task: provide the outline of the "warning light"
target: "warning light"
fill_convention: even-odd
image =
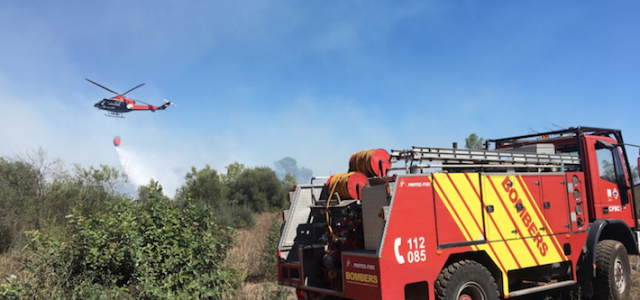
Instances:
[[[303,290],[297,289],[296,291],[296,295],[298,299],[307,299],[306,294],[307,293]]]
[[[572,182],[574,186],[575,187],[577,187],[578,186],[580,182],[578,177],[575,175],[574,174],[572,178]]]

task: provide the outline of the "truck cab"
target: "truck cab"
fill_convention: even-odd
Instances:
[[[617,219],[622,220],[631,227],[636,228],[637,224],[634,210],[632,180],[633,176],[628,160],[625,146],[620,130],[582,127],[578,128],[542,134],[493,140],[488,140],[487,144],[495,143],[495,149],[515,149],[545,144],[552,144],[558,154],[564,153],[572,155],[580,155],[582,163],[581,168],[586,177],[586,188],[584,197],[592,200],[587,202],[589,206],[589,220],[604,219]]]

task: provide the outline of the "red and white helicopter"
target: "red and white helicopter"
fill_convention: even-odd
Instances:
[[[157,110],[164,110],[170,105],[176,106],[175,104],[165,99],[166,103],[160,106],[154,106],[139,100],[135,100],[125,97],[126,94],[144,85],[144,83],[132,88],[126,92],[121,94],[111,90],[89,79],[85,78],[88,81],[106,90],[116,94],[116,96],[111,98],[106,98],[94,104],[96,108],[107,111],[106,116],[123,118],[123,113],[134,111],[149,111],[154,112]],[[137,105],[135,101],[145,104],[146,105]]]

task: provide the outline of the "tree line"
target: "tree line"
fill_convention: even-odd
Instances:
[[[45,150],[38,149],[13,157],[0,157],[0,255],[10,251],[19,252],[23,265],[17,277],[13,279],[6,273],[0,281],[0,298],[8,299],[225,299],[231,297],[245,275],[225,262],[232,248],[236,229],[253,226],[255,213],[282,210],[286,204],[286,195],[297,182],[293,172],[300,176],[311,176],[310,170],[298,167],[294,159],[287,157],[275,163],[276,171],[268,167],[249,167],[237,162],[228,165],[222,173],[207,165],[200,169],[193,167],[185,176],[185,181],[172,200],[165,196],[160,183],[151,179],[148,184],[138,187],[136,195],[123,194],[123,186],[127,181],[127,176],[116,168],[105,165],[85,168],[79,165],[66,166],[61,160],[49,158]]]
[[[81,210],[85,215],[103,210],[108,202],[115,199],[126,199],[144,202],[150,190],[162,190],[161,184],[151,179],[149,184],[138,187],[136,196],[123,194],[123,187],[127,182],[127,175],[115,167],[104,165],[86,167],[76,164],[68,166],[58,159],[48,157],[47,151],[41,148],[11,157],[0,157],[0,254],[11,248],[20,248],[24,243],[23,232],[67,224],[67,215],[71,214],[73,209]],[[193,167],[185,176],[185,183],[178,190],[173,200],[178,206],[190,199],[197,205],[211,210],[219,224],[235,227],[249,227],[253,221],[252,213],[279,210],[286,205],[286,194],[296,182],[296,177],[288,171],[301,172],[303,176],[311,177],[311,170],[297,167],[295,159],[287,157],[274,163],[277,167],[275,171],[268,167],[249,167],[237,162],[227,165],[224,172],[220,172],[207,165],[200,169]],[[275,172],[281,173],[280,179]]]

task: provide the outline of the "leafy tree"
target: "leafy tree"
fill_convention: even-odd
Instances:
[[[79,164],[74,164],[74,174],[72,179],[75,184],[75,198],[78,203],[85,212],[100,211],[108,200],[122,196],[117,192],[127,180],[126,174],[117,170],[116,168],[101,164],[98,169],[92,166],[87,169],[82,168]]]
[[[163,192],[163,189],[161,185],[156,181],[151,178],[149,184],[140,186],[138,188],[138,194],[137,201],[140,203],[146,201],[149,194],[157,192],[161,195],[163,195],[162,190]],[[161,196],[167,200],[169,199],[165,196]]]
[[[40,228],[40,224],[44,200],[45,200],[48,189],[52,181],[52,177],[54,170],[61,170],[62,161],[58,159],[56,160],[49,159],[47,152],[44,148],[41,147],[36,150],[28,150],[24,153],[15,156],[14,161],[29,165],[31,166],[33,179],[35,179],[30,182],[33,193],[29,198],[28,203],[33,208],[35,215],[33,218],[35,229]]]
[[[186,174],[185,178],[186,180],[185,184],[181,187],[176,196],[177,201],[183,201],[189,198],[202,205],[206,205],[213,208],[220,208],[226,206],[226,196],[222,181],[216,170],[211,168],[208,164],[205,168],[198,170],[194,167],[192,167],[191,172]]]
[[[289,173],[295,177],[298,182],[308,183],[313,175],[313,171],[307,168],[303,167],[298,167],[297,162],[294,158],[290,157],[286,157],[278,161],[274,162],[276,173],[278,176],[278,178],[284,179],[285,175]]]
[[[93,185],[101,187],[104,192],[111,196],[116,196],[118,189],[121,188],[122,184],[127,181],[127,175],[124,173],[117,170],[116,168],[101,164],[99,168],[89,167],[89,169],[83,169],[78,165],[76,165],[76,178],[81,181],[86,185]]]
[[[225,167],[228,173],[219,175],[223,184],[221,194],[227,198],[231,194],[235,184],[239,176],[247,169],[244,164],[238,163],[237,161]],[[233,224],[238,224],[238,214],[242,209],[235,207],[231,214],[216,214],[220,217],[227,219],[224,224],[238,228]],[[245,210],[251,211],[248,207],[244,207]],[[226,203],[226,205],[234,205],[234,203]],[[249,223],[253,224],[253,220]]]
[[[9,209],[21,215],[31,214],[33,207],[32,199],[36,197],[37,193],[38,177],[38,171],[31,165],[22,161],[10,161],[4,158],[0,158],[0,205],[5,209]]]
[[[484,149],[483,142],[484,142],[484,138],[478,137],[475,133],[471,133],[466,139],[465,137],[465,147],[466,149],[475,150],[479,150]]]
[[[22,232],[26,230],[39,229],[45,224],[52,226],[66,223],[65,216],[71,212],[71,208],[80,203],[86,212],[100,210],[102,204],[107,200],[115,197],[122,181],[126,181],[126,176],[114,168],[102,165],[98,168],[83,169],[79,165],[75,165],[72,171],[67,171],[60,160],[48,158],[46,151],[41,148],[35,151],[28,151],[24,154],[16,155],[13,159],[0,158],[0,251],[5,251],[11,246],[20,246],[23,237]]]
[[[230,184],[234,183],[243,171],[247,169],[244,164],[238,163],[237,161],[225,167],[227,171],[227,174],[223,174],[221,175],[222,181],[226,184]]]
[[[283,182],[284,185],[286,190],[290,190],[293,186],[298,184],[298,183],[295,177],[291,173],[287,173],[284,177]]]
[[[37,183],[38,179],[37,170],[27,163],[20,161],[10,161],[4,158],[0,158],[0,251],[3,252],[9,249],[10,247],[20,243],[21,232],[28,229],[34,228],[36,223],[36,216],[33,204],[33,200],[37,193]]]
[[[254,212],[262,212],[275,209],[282,208],[285,201],[285,191],[282,183],[277,177],[274,171],[267,167],[255,167],[257,168],[247,169],[242,172],[232,187],[232,194],[229,196],[233,204],[242,206],[243,205],[249,206]]]

